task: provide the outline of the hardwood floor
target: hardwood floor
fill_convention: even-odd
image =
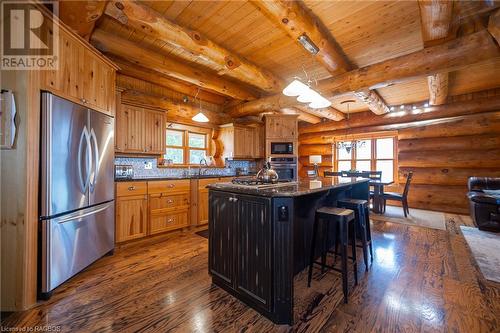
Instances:
[[[342,304],[341,280],[339,274],[330,272],[321,275],[319,269],[315,269],[311,288],[306,288],[306,272],[297,275],[295,282],[295,312],[296,322],[293,327],[277,326],[223,291],[211,285],[207,269],[207,240],[193,233],[158,237],[125,245],[117,249],[113,256],[104,258],[60,287],[51,300],[25,312],[12,314],[2,320],[2,329],[42,326],[58,327],[64,332],[342,332],[500,332],[500,284],[485,281],[477,267],[459,230],[459,224],[470,224],[469,218],[447,214],[447,231],[383,222],[374,222],[373,229],[375,260],[368,274],[359,263],[359,284],[355,289],[351,279],[349,304]]]

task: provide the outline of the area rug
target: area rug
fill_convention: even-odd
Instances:
[[[441,212],[437,212],[417,209],[410,208],[410,212],[407,217],[404,217],[404,213],[402,207],[387,205],[385,214],[380,214],[370,213],[370,217],[372,220],[379,221],[405,224],[430,228],[442,230],[446,230],[445,214]]]
[[[196,232],[196,234],[207,239],[208,239],[209,235],[209,233],[208,229],[204,229],[206,230],[203,230]]]
[[[488,280],[500,282],[500,234],[480,230],[476,228],[464,226],[460,226],[461,230],[470,249],[484,277]]]

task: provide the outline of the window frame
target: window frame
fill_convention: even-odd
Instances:
[[[182,138],[183,138],[182,146],[174,146],[165,144],[165,153],[163,155],[164,160],[168,148],[177,149],[183,149],[183,163],[173,163],[173,166],[177,167],[180,166],[195,166],[200,164],[198,163],[190,163],[190,151],[195,150],[204,151],[206,156],[209,154],[208,135],[207,133],[200,132],[187,129],[167,128],[165,131],[165,143],[167,139],[167,132],[169,131],[182,132],[183,134]],[[205,139],[205,148],[189,147],[189,133],[194,134],[203,135]]]
[[[398,146],[397,134],[393,133],[389,133],[383,134],[379,134],[368,135],[358,136],[351,136],[347,138],[336,138],[334,141],[334,171],[344,171],[338,169],[339,161],[351,161],[351,170],[356,169],[356,164],[357,158],[356,160],[357,147],[353,146],[351,153],[351,159],[338,159],[338,151],[337,144],[341,142],[351,141],[358,140],[370,140],[371,150],[370,155],[371,153],[370,159],[359,159],[361,161],[370,161],[370,170],[376,170],[376,165],[377,161],[393,161],[393,180],[394,184],[399,184],[398,169],[398,159],[397,150],[398,152],[397,144]],[[393,138],[393,159],[383,158],[377,158],[376,145],[376,139],[385,139],[388,138]],[[366,170],[358,170],[361,171],[368,171]]]

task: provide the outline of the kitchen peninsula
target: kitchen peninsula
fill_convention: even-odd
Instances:
[[[369,188],[367,179],[332,177],[315,180],[302,180],[292,183],[280,183],[272,185],[242,185],[230,183],[220,183],[208,185],[209,192],[209,270],[214,284],[222,288],[278,324],[293,324],[293,286],[294,276],[307,267],[315,212],[320,206],[335,206],[338,199],[345,198],[368,199]]]

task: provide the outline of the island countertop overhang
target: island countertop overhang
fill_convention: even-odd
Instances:
[[[280,184],[275,187],[258,188],[250,186],[239,185],[230,183],[223,183],[211,184],[206,187],[212,190],[216,190],[226,192],[267,197],[297,197],[336,189],[340,189],[362,183],[367,183],[370,179],[361,178],[329,177],[325,178],[319,178],[314,180],[302,178],[292,184]]]

